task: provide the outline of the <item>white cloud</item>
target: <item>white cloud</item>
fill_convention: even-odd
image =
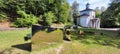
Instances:
[[[73,2],[76,1],[79,3],[79,10],[81,10],[85,9],[86,2],[87,4],[89,1],[90,4],[90,8],[94,9],[94,8],[103,6],[107,8],[107,7],[110,2],[109,0],[68,0],[70,3],[71,6]]]
[[[89,3],[93,3],[100,2],[102,0],[88,0]]]
[[[84,4],[89,3],[93,3],[101,1],[102,0],[72,0],[74,1],[78,1],[76,2]]]

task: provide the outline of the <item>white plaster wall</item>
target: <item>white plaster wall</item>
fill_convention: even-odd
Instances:
[[[93,18],[95,18],[95,12],[93,10],[92,12],[92,16],[94,16]]]
[[[80,19],[78,19],[80,23],[77,23],[80,25],[84,27],[92,27],[92,22],[90,22],[90,20],[95,18],[95,12],[93,11],[83,11],[85,12],[80,12],[80,15],[85,14],[91,15],[89,16],[81,16]]]
[[[91,23],[92,24],[90,21],[91,19],[90,15],[87,19],[87,27],[91,27]]]
[[[92,21],[89,21],[89,27],[92,28]]]
[[[90,12],[90,17],[91,19],[95,18],[95,12],[93,11]]]
[[[88,21],[89,17],[87,16],[82,16],[80,19],[80,25],[84,27],[87,27],[88,25],[89,19]]]

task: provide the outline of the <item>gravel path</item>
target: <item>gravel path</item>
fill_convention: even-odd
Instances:
[[[116,31],[120,30],[120,28],[99,28],[102,30],[114,31]]]
[[[14,30],[21,30],[32,29],[30,28],[0,28],[0,31],[6,31],[11,30],[9,31]]]

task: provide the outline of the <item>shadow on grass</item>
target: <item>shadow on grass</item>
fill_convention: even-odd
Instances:
[[[94,33],[91,34],[87,34],[89,33],[82,35],[84,36],[78,36],[80,37],[77,36],[73,38],[76,40],[80,40],[80,42],[87,45],[92,44],[97,44],[105,46],[110,46],[115,47],[120,49],[120,34],[116,33],[118,32],[108,31],[99,31],[98,34],[92,34]]]
[[[22,50],[31,51],[31,43],[25,43],[23,44],[14,45],[11,47],[17,48]]]

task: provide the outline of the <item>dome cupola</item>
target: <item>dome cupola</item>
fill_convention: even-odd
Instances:
[[[86,5],[86,9],[91,9],[89,8],[90,4],[88,2]]]

